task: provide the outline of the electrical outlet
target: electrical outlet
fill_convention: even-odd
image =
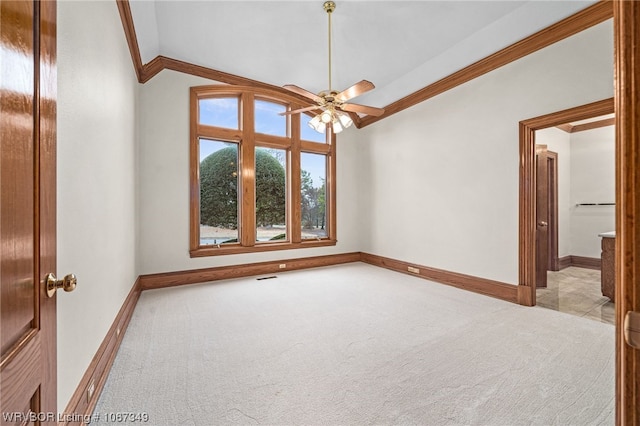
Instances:
[[[279,264],[279,268],[281,269],[285,269],[286,268],[286,264]]]
[[[90,384],[87,389],[87,402],[89,403],[95,391],[95,383],[93,379],[90,383]]]
[[[421,271],[417,268],[409,266],[408,268],[408,272],[415,273],[415,274],[419,274],[420,272]]]

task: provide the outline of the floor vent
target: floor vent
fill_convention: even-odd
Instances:
[[[274,279],[278,277],[276,276],[269,276],[265,277],[261,277],[257,278],[257,280],[261,280]]]

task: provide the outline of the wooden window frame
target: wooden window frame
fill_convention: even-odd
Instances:
[[[212,85],[190,87],[190,203],[190,257],[198,257],[330,246],[337,245],[336,208],[336,135],[330,132],[325,143],[300,140],[301,121],[296,114],[287,117],[287,137],[254,133],[254,112],[255,100],[269,101],[286,106],[290,110],[304,107],[297,98],[267,89],[245,86]],[[200,215],[199,142],[200,138],[233,142],[238,143],[239,173],[239,213],[238,218],[239,238],[236,244],[200,245]],[[256,242],[255,200],[255,147],[269,147],[287,150],[287,195],[286,204],[287,242]],[[302,239],[301,212],[301,152],[327,155],[326,180],[326,217],[327,237],[316,239]],[[199,124],[199,101],[204,98],[239,97],[239,129],[231,129]]]

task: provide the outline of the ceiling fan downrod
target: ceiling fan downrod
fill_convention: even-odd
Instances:
[[[328,77],[329,89],[316,94],[295,85],[290,84],[284,85],[284,88],[304,97],[316,104],[279,113],[281,115],[288,115],[311,111],[320,111],[309,122],[309,126],[321,133],[325,133],[327,128],[331,128],[334,133],[338,133],[353,124],[352,116],[363,114],[378,116],[384,114],[384,109],[351,103],[350,100],[371,90],[375,87],[370,81],[363,80],[340,92],[333,91],[332,82],[332,25],[331,16],[336,7],[335,1],[324,1],[323,8],[328,15]]]
[[[332,31],[331,20],[332,12],[335,10],[336,6],[335,2],[331,1],[326,1],[323,5],[324,10],[327,12],[328,16],[328,59],[329,93],[333,92],[332,91],[332,46],[331,41]]]

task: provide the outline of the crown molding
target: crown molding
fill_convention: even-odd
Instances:
[[[611,1],[603,0],[552,25],[536,33],[458,71],[405,97],[384,107],[385,113],[378,117],[368,116],[362,119],[360,127],[367,126],[447,91],[539,50],[607,20],[613,18],[613,7]]]
[[[143,68],[139,46],[132,17],[130,5],[128,0],[116,0],[116,2],[122,23],[125,35],[132,59],[137,78],[139,82],[142,82]]]
[[[139,48],[129,0],[116,0],[137,78],[139,83],[144,84],[165,69],[210,79],[222,83],[246,86],[272,90],[294,98],[304,106],[311,105],[309,99],[278,86],[221,71],[160,55],[143,65]],[[357,114],[349,114],[358,128],[361,120]]]
[[[447,91],[507,64],[607,20],[613,17],[613,3],[609,0],[603,0],[556,23],[473,64],[384,107],[385,113],[377,117],[371,116],[360,117],[356,114],[350,114],[356,128],[362,128]],[[292,95],[290,91],[274,85],[194,64],[163,56],[158,56],[146,64],[142,62],[131,11],[129,0],[116,0],[138,81],[144,84],[164,69],[168,69],[209,79],[224,83],[264,88]],[[310,105],[309,100],[294,94],[303,105]]]

